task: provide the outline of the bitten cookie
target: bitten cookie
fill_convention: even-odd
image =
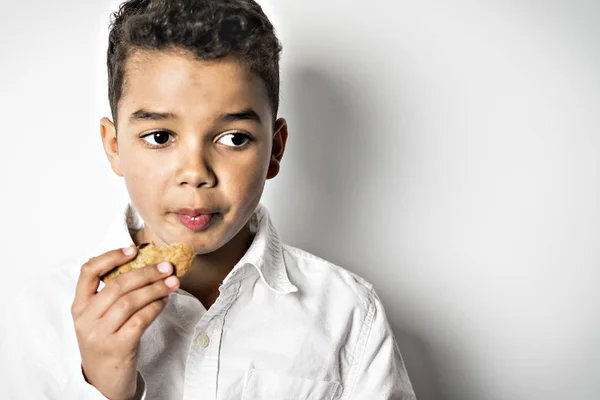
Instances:
[[[101,280],[106,283],[120,275],[135,269],[138,269],[148,265],[155,264],[165,261],[170,262],[174,267],[176,277],[182,277],[191,267],[195,258],[195,252],[193,248],[184,244],[174,244],[162,247],[157,247],[153,244],[144,243],[138,246],[138,253],[133,260],[114,269],[102,277]]]

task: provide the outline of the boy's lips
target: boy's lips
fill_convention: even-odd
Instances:
[[[177,216],[181,223],[189,229],[193,231],[200,231],[204,229],[209,225],[213,218],[213,217],[219,212],[213,209],[198,209],[184,208],[186,209],[181,209],[176,212]]]
[[[176,211],[177,214],[191,216],[191,217],[195,217],[204,214],[214,214],[218,212],[219,211],[215,209],[201,208],[183,208]]]

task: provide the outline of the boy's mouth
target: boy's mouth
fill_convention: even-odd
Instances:
[[[189,229],[195,231],[200,231],[206,229],[210,224],[218,212],[219,211],[208,209],[191,209],[181,209],[176,212],[177,216],[181,223]]]

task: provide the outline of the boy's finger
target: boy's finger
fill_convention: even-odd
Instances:
[[[99,293],[95,296],[86,309],[86,314],[89,318],[98,319],[102,317],[112,306],[129,293],[146,287],[157,281],[165,278],[173,273],[173,268],[171,264],[167,262],[163,262],[158,265],[154,264],[130,271],[120,275],[107,283],[106,287]]]
[[[113,250],[91,259],[82,266],[76,287],[75,299],[73,305],[87,304],[97,292],[100,282],[101,277],[116,267],[126,263],[135,257],[137,252],[137,248],[133,246],[126,248]]]
[[[107,336],[115,333],[134,315],[148,305],[158,300],[165,298],[178,287],[179,283],[177,276],[170,275],[151,284],[130,292],[126,295],[119,298],[105,313],[100,322],[103,330],[103,334]],[[167,303],[161,303],[163,306]]]
[[[115,334],[121,336],[124,341],[139,340],[147,328],[160,313],[166,304],[161,298],[148,304],[131,316]]]

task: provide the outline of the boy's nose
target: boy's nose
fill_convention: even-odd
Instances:
[[[195,187],[211,187],[215,186],[217,182],[217,178],[212,168],[211,168],[209,160],[204,156],[187,154],[189,155],[182,157],[182,163],[176,178],[179,185],[183,185],[186,184]]]

